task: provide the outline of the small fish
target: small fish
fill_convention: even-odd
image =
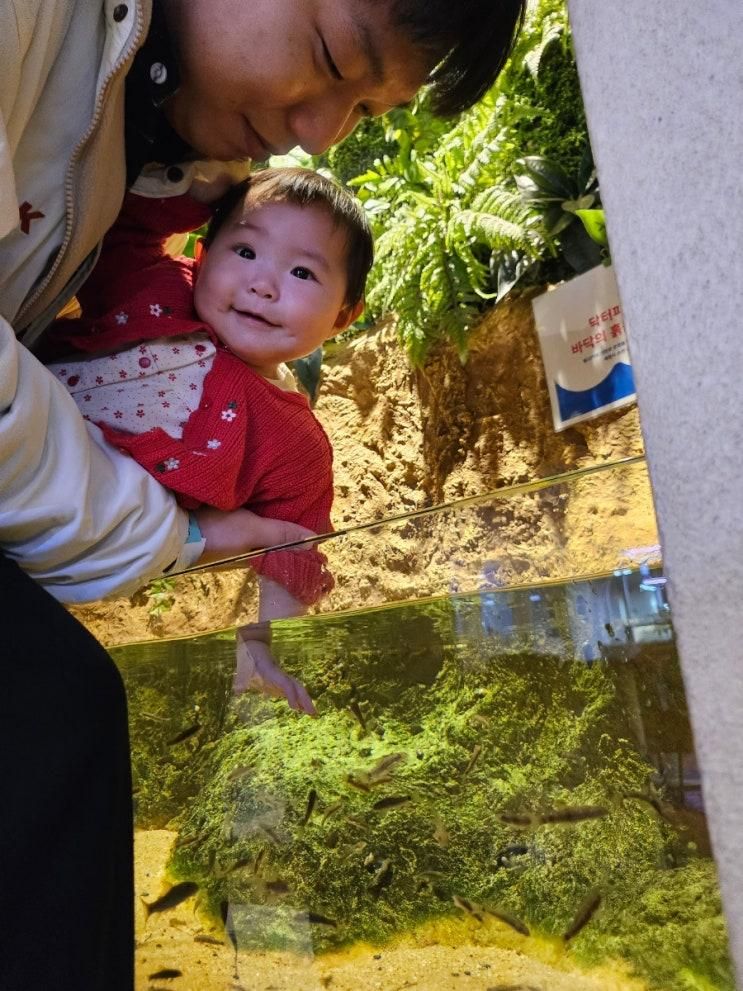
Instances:
[[[622,795],[623,799],[633,799],[643,802],[648,805],[663,819],[668,822],[672,822],[664,805],[656,796],[647,794],[640,792],[629,792]]]
[[[512,844],[501,849],[495,855],[495,859],[496,867],[501,868],[510,866],[511,858],[523,856],[529,853],[529,847],[522,844]]]
[[[496,818],[505,825],[510,825],[519,828],[528,828],[536,824],[536,818],[534,815],[525,813],[499,813]]]
[[[358,721],[363,731],[367,733],[367,725],[361,710],[359,703],[354,699],[349,705],[349,709]]]
[[[367,774],[367,776],[371,784],[377,784],[385,782],[391,779],[394,766],[405,759],[405,753],[396,752],[382,757]]]
[[[141,710],[141,714],[143,717],[157,722],[166,723],[170,720],[166,717]]]
[[[146,902],[142,899],[141,901],[145,908],[147,918],[151,914],[167,910],[175,907],[194,895],[198,891],[199,886],[196,882],[186,881],[177,884],[172,887],[163,895],[153,902]]]
[[[375,899],[379,897],[383,889],[387,887],[391,883],[393,872],[391,861],[385,858],[382,862],[374,877],[370,890]]]
[[[543,824],[556,824],[578,822],[598,818],[605,816],[609,813],[609,809],[603,806],[585,805],[587,806],[580,806],[568,807],[546,811],[539,814],[539,821]]]
[[[148,980],[173,979],[182,975],[182,971],[174,968],[164,968],[159,971],[148,975]]]
[[[461,910],[477,919],[481,923],[484,921],[483,910],[481,906],[462,897],[457,895],[453,895],[452,900],[455,906]]]
[[[230,920],[230,914],[229,912],[230,904],[228,900],[222,900],[219,907],[220,911],[220,916],[225,928],[225,932],[229,939],[237,955],[237,937],[234,925],[234,918]]]
[[[303,826],[307,824],[311,816],[317,800],[317,791],[313,788],[311,788],[308,795],[306,809],[301,824]]]
[[[602,894],[597,890],[593,889],[588,894],[576,913],[571,923],[563,935],[563,940],[567,942],[576,936],[590,921],[600,906],[602,901]]]
[[[181,731],[177,735],[166,742],[169,747],[185,741],[200,731],[201,725],[197,722]]]
[[[366,829],[368,824],[364,821],[357,817],[352,815],[348,815],[345,819],[346,822],[360,829]]]
[[[482,750],[482,746],[479,744],[475,744],[472,751],[469,762],[466,767],[462,773],[462,777],[466,775],[471,771],[477,760]]]
[[[487,908],[487,913],[513,929],[520,934],[526,936],[530,936],[530,930],[523,921],[509,913],[499,909],[493,909]]]
[[[261,824],[259,828],[264,832],[275,845],[280,845],[282,841],[280,836],[278,834],[272,827]]]
[[[342,808],[344,803],[342,799],[340,799],[330,805],[324,812],[321,820],[324,825],[332,815],[337,812]]]
[[[248,857],[244,857],[239,859],[226,869],[220,871],[215,875],[219,878],[223,878],[235,872],[243,869],[251,864],[252,858]]]
[[[309,911],[306,916],[310,923],[313,924],[328,926],[333,928],[337,928],[337,921],[318,913]],[[306,915],[304,913],[297,917],[302,920]]]
[[[350,774],[346,775],[346,782],[352,787],[360,791],[367,793],[372,789],[367,775],[362,775],[357,773],[356,775]]]
[[[448,847],[451,838],[448,830],[443,822],[439,817],[435,821],[435,827],[433,833],[433,838],[435,843],[442,848]]]
[[[266,853],[266,847],[262,847],[255,859],[253,867],[253,873],[258,874],[262,863]]]
[[[265,886],[266,890],[273,894],[289,894],[290,888],[287,882],[279,879],[271,881],[265,882]]]
[[[176,841],[176,847],[185,847],[204,842],[208,834],[205,832],[193,836],[183,837],[179,836]]]
[[[232,770],[228,775],[226,780],[229,782],[233,782],[238,780],[245,775],[252,769],[252,765],[239,765]]]
[[[586,805],[547,810],[535,813],[500,813],[496,816],[501,823],[524,829],[547,824],[553,825],[574,823],[602,817],[609,813],[609,809],[603,806]]]
[[[203,943],[213,945],[224,945],[223,940],[208,934],[198,934],[193,937],[195,942]]]
[[[388,796],[373,803],[372,808],[379,811],[395,808],[399,807],[411,801],[411,796]]]
[[[615,632],[613,627],[610,622],[606,622],[604,625],[606,631],[609,636],[613,638],[615,637]]]

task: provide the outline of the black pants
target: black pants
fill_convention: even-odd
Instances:
[[[0,554],[0,990],[13,991],[133,991],[133,883],[131,779],[126,704],[122,680],[109,655],[65,609],[8,560]]]

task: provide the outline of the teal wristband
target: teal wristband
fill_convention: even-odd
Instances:
[[[197,520],[193,513],[189,513],[188,522],[189,520],[188,532],[185,544],[196,543],[200,543],[204,540]]]

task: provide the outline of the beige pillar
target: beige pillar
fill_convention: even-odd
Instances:
[[[743,469],[743,11],[740,0],[568,0],[592,142],[598,167],[613,257],[627,319],[641,417],[670,587],[670,598],[702,771],[706,805],[738,974],[743,976]]]

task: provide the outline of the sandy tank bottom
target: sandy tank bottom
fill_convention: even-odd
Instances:
[[[465,919],[433,924],[388,946],[358,945],[344,951],[315,956],[273,952],[240,952],[237,957],[227,938],[194,911],[193,899],[147,918],[141,900],[152,901],[168,889],[165,867],[178,834],[165,830],[135,832],[136,950],[136,991],[299,991],[400,991],[412,987],[425,991],[646,991],[647,983],[628,975],[619,961],[616,968],[579,969],[556,941],[530,937],[521,943],[522,950],[461,944],[474,920]],[[181,971],[178,977],[154,976],[166,971]]]

